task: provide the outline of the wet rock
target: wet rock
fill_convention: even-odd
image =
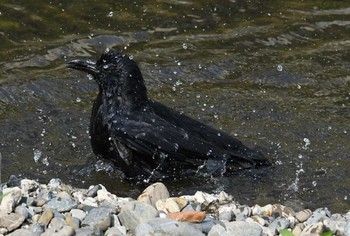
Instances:
[[[47,226],[53,217],[54,216],[52,210],[49,208],[47,208],[43,213],[39,219],[38,222],[39,223],[45,226]]]
[[[187,201],[186,200],[182,198],[178,198],[174,197],[174,198],[161,199],[156,202],[156,208],[158,211],[162,211],[166,213],[170,213],[179,212],[187,205]]]
[[[233,222],[225,222],[225,226],[226,230],[229,235],[249,236],[254,235],[262,235],[262,227],[255,223],[251,223],[243,221],[235,221]]]
[[[98,227],[102,230],[104,231],[109,227],[110,227],[112,222],[111,213],[111,208],[99,207],[91,210],[84,219],[81,224],[83,225],[81,226],[93,226]]]
[[[162,199],[166,199],[170,197],[168,190],[164,184],[159,182],[157,183],[155,183],[146,188],[142,193],[137,199],[138,201],[146,203],[151,205],[155,207],[157,201]]]
[[[186,211],[182,212],[176,212],[167,214],[167,218],[179,221],[186,222],[197,222],[195,223],[202,222],[205,218],[205,213],[201,211]]]
[[[22,197],[21,190],[19,187],[14,187],[12,188],[7,188],[3,190],[3,198],[1,202],[0,209],[2,212],[11,213],[13,210],[19,203]]]
[[[16,177],[18,176],[13,175],[11,175],[8,180],[6,184],[7,186],[7,187],[11,188],[12,187],[20,187],[20,179]]]
[[[163,218],[154,218],[156,219],[151,219],[142,223],[138,225],[135,231],[135,235],[137,236],[154,235],[183,235],[200,236],[204,235],[202,232],[189,223],[183,222],[179,222],[174,220]]]
[[[300,211],[295,214],[295,218],[301,223],[305,222],[312,214],[312,211],[309,209],[303,209],[305,210]]]
[[[44,206],[45,209],[50,208],[55,209],[60,212],[65,212],[69,211],[77,206],[77,202],[76,201],[71,199],[59,198],[56,197],[47,202]]]
[[[121,211],[118,216],[119,219],[123,226],[130,230],[134,230],[138,224],[150,219],[154,218],[158,216],[158,211],[152,206],[150,204],[139,201],[128,202],[125,206],[122,207]]]
[[[100,185],[96,185],[94,186],[93,186],[90,188],[89,189],[86,195],[88,196],[86,197],[96,197],[97,195],[97,191],[101,189],[101,186]]]
[[[0,227],[6,228],[9,232],[10,232],[20,227],[24,221],[25,219],[22,215],[15,213],[6,214],[5,212],[1,212],[0,210]]]

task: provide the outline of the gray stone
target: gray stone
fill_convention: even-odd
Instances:
[[[320,222],[325,219],[328,219],[328,217],[323,214],[319,212],[315,212],[317,211],[313,212],[312,215],[303,223],[307,226],[308,225],[310,225]]]
[[[6,214],[6,213],[0,211],[0,227],[4,227],[5,228],[10,232],[20,227],[24,221],[25,219],[22,215],[15,213]]]
[[[170,197],[169,193],[166,187],[163,183],[157,182],[159,183],[155,183],[146,188],[143,192],[138,198],[137,200],[142,202],[147,203],[155,207],[157,201],[162,199],[166,199]]]
[[[95,226],[100,228],[104,231],[109,227],[110,227],[112,222],[111,211],[113,209],[102,207],[97,207],[99,208],[92,209],[87,215],[82,222],[82,226],[87,226],[87,225],[91,226]]]
[[[272,223],[270,223],[268,227],[271,231],[272,233],[277,234],[279,230],[290,228],[289,227],[291,224],[290,219],[281,217],[277,217],[279,218],[274,219]]]
[[[53,228],[55,231],[59,231],[61,229],[66,225],[67,225],[67,224],[63,218],[59,217],[54,217],[51,221],[49,225],[49,228]]]
[[[115,226],[110,228],[105,232],[105,236],[121,236],[126,235],[126,228],[122,226]]]
[[[71,236],[75,235],[75,230],[71,227],[68,225],[66,225],[56,233],[51,236]]]
[[[45,209],[50,208],[58,210],[60,212],[65,212],[69,211],[77,206],[77,202],[75,200],[62,198],[53,198],[44,205],[44,207]]]
[[[149,204],[142,202],[138,201],[134,201],[128,203],[122,207],[121,211],[118,216],[119,219],[123,226],[130,230],[134,230],[138,224],[150,219],[154,218],[158,216],[158,212],[154,207]]]
[[[34,222],[31,227],[31,230],[32,232],[41,234],[44,233],[45,229],[45,226],[37,222]]]
[[[234,236],[243,236],[262,235],[262,227],[260,226],[256,223],[251,223],[243,221],[236,221],[232,222],[225,222],[225,227],[228,234]]]
[[[30,230],[26,229],[19,229],[7,235],[10,236],[39,236],[42,234],[40,233],[31,232]]]
[[[232,219],[233,212],[232,211],[232,207],[230,206],[223,206],[219,208],[219,220],[224,221],[231,221]]]
[[[210,232],[211,228],[218,224],[219,222],[216,220],[210,217],[206,217],[202,222],[194,224],[192,224],[202,232],[206,234],[208,234]]]
[[[96,197],[97,195],[97,191],[101,189],[101,186],[100,185],[96,185],[94,186],[90,189],[89,189],[87,193],[87,197]]]
[[[155,218],[144,222],[140,224],[136,227],[135,234],[136,236],[167,235],[181,236],[183,235],[200,236],[204,235],[202,232],[191,224],[186,222],[181,222],[165,218]]]
[[[20,179],[18,178],[16,177],[18,176],[12,175],[9,177],[9,179],[6,184],[8,188],[9,187],[19,187],[20,185]]]
[[[62,181],[58,178],[54,178],[50,180],[48,184],[48,187],[52,189],[57,189],[62,183]]]
[[[350,236],[350,221],[347,221],[344,227],[344,236]]]
[[[19,187],[14,187],[12,188],[7,188],[3,190],[3,196],[0,207],[0,210],[7,213],[11,213],[13,210],[19,203],[22,197],[21,190]]]
[[[229,235],[226,230],[222,225],[218,224],[214,226],[213,226],[210,231],[209,230],[208,236],[229,236]]]
[[[26,220],[29,216],[29,213],[27,207],[26,209],[25,204],[22,204],[18,206],[15,208],[15,213],[22,215]]]
[[[85,218],[87,214],[86,213],[85,211],[78,209],[72,209],[70,212],[72,216],[73,217],[74,217],[80,220],[81,221]]]
[[[99,227],[91,226],[87,226],[85,227],[80,228],[74,231],[76,232],[75,236],[103,236],[103,232]]]

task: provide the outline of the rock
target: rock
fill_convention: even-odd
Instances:
[[[252,208],[251,206],[252,214],[253,215],[259,215],[263,213],[263,211],[262,207],[256,204],[256,206],[255,204]]]
[[[20,185],[20,179],[16,178],[18,177],[14,175],[11,175],[8,180],[6,184],[8,188],[15,187],[19,187]]]
[[[19,229],[7,235],[10,236],[40,236],[40,233],[36,233],[31,231],[27,229]]]
[[[267,204],[269,205],[266,205],[262,207],[262,211],[265,216],[271,217],[272,215],[273,210],[273,206],[271,204]]]
[[[15,213],[22,215],[26,220],[29,216],[29,213],[27,207],[26,209],[25,204],[22,204],[18,206],[15,208]]]
[[[156,207],[158,211],[163,211],[166,213],[170,213],[179,212],[187,205],[187,201],[186,200],[182,198],[178,198],[174,197],[174,198],[161,199],[156,202]]]
[[[80,228],[75,231],[75,236],[103,236],[103,232],[99,227],[93,226],[87,226]]]
[[[111,211],[113,209],[103,207],[99,207],[91,210],[84,219],[81,224],[83,225],[81,226],[93,226],[98,227],[102,230],[104,231],[109,227],[110,227],[112,222]]]
[[[45,209],[50,208],[58,210],[60,212],[65,212],[69,211],[77,206],[77,202],[75,200],[62,198],[58,198],[56,197],[47,202],[44,206]]]
[[[126,231],[125,227],[119,226],[114,226],[116,227],[112,227],[107,230],[104,235],[107,236],[119,236],[126,235]]]
[[[298,224],[293,228],[292,232],[294,236],[300,236],[302,232],[305,227],[304,224],[300,223]]]
[[[209,230],[208,236],[230,236],[227,232],[225,228],[222,225],[218,224],[214,226],[213,226],[210,231]]]
[[[45,229],[45,226],[37,222],[34,222],[31,226],[31,231],[35,233],[41,234],[44,233]]]
[[[47,226],[53,217],[54,216],[52,210],[49,208],[47,208],[43,213],[39,219],[38,222],[39,223],[45,226]]]
[[[147,187],[137,199],[138,201],[142,202],[147,203],[155,207],[157,201],[162,199],[166,199],[170,197],[168,190],[164,184],[159,182],[157,182]]]
[[[200,211],[187,211],[183,212],[179,212],[171,213],[167,214],[167,218],[184,222],[197,222],[195,223],[201,222],[204,220],[205,216],[206,216],[204,212]]]
[[[268,228],[270,229],[273,234],[278,234],[278,231],[283,229],[287,229],[291,224],[291,223],[289,218],[277,217],[277,218],[273,220],[273,222],[269,224]]]
[[[252,216],[245,221],[250,222],[247,220],[252,220],[252,221],[257,223],[262,226],[264,226],[266,223],[265,219],[264,219],[261,217],[257,215],[254,215]]]
[[[235,209],[233,209],[233,213],[236,217],[236,221],[237,220],[237,216],[242,215],[244,219],[250,216],[252,212],[252,210],[249,206],[243,205]]]
[[[225,222],[225,227],[228,234],[231,235],[243,236],[262,235],[262,227],[261,227],[256,223],[251,223],[243,221],[236,221],[232,222]]]
[[[86,213],[85,211],[78,209],[72,209],[70,212],[72,216],[73,217],[74,217],[80,220],[81,221],[85,218],[87,214]]]
[[[309,209],[305,209],[301,211],[300,211],[295,214],[295,218],[301,223],[302,223],[308,219],[312,214],[312,211]]]
[[[94,207],[98,207],[98,204],[96,199],[94,198],[88,197],[84,199],[83,199],[79,202],[81,202],[81,204]]]
[[[70,215],[66,215],[65,220],[66,223],[74,229],[76,229],[80,228],[80,220],[77,218],[73,217]]]
[[[144,222],[138,225],[135,231],[135,235],[138,236],[164,235],[176,235],[180,236],[183,235],[200,236],[204,235],[202,232],[189,223],[185,222],[179,222],[174,220],[163,218],[155,218]]]
[[[75,235],[75,231],[71,226],[67,225],[66,225],[56,233],[51,236],[71,236]]]
[[[319,223],[314,223],[306,226],[303,230],[301,234],[301,236],[315,235],[319,235],[324,232],[324,226],[322,222],[317,222]]]
[[[119,213],[118,217],[123,226],[130,230],[134,230],[138,224],[150,219],[154,218],[158,216],[158,211],[152,206],[150,204],[139,201],[131,201],[133,202],[129,202],[121,208],[121,212]]]
[[[7,188],[3,190],[3,196],[0,207],[0,210],[7,213],[11,213],[13,210],[19,203],[22,197],[21,190],[19,187],[14,187],[12,188]]]
[[[50,180],[47,186],[51,189],[55,189],[54,190],[58,188],[62,183],[62,181],[58,178],[54,178]]]
[[[232,210],[233,210],[231,206],[224,206],[220,207],[218,211],[219,215],[219,217],[218,215],[219,220],[224,221],[231,221],[232,219],[233,214]]]
[[[59,217],[54,217],[51,221],[49,225],[49,228],[53,228],[56,232],[63,228],[63,227],[67,225],[67,224],[63,218]]]
[[[34,191],[39,188],[39,183],[33,180],[26,179],[22,179],[20,182],[20,187],[23,194],[26,195],[29,193]]]
[[[216,220],[210,217],[206,217],[203,221],[199,223],[193,224],[192,225],[198,229],[203,233],[207,235],[210,232],[211,228],[220,223]]]
[[[100,185],[97,185],[90,187],[86,195],[88,196],[86,197],[93,197],[93,198],[97,196],[97,191],[101,189],[101,186]]]
[[[10,232],[20,227],[24,221],[25,219],[22,215],[15,213],[6,214],[5,212],[1,212],[0,210],[0,227],[6,228],[9,232]]]

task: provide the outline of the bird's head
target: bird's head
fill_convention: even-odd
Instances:
[[[91,59],[75,60],[69,62],[67,67],[86,72],[91,75],[99,85],[100,93],[108,97],[118,99],[124,103],[124,105],[138,106],[147,101],[147,93],[143,78],[138,65],[128,56],[119,52],[113,51],[107,51],[96,61]]]

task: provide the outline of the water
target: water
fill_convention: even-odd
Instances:
[[[210,1],[137,1],[129,2],[89,1],[79,2],[65,1],[46,3],[39,1],[28,1],[20,4],[3,0],[0,5],[0,149],[2,160],[1,176],[3,181],[13,174],[46,182],[56,177],[80,187],[101,183],[118,195],[137,196],[146,185],[138,185],[122,181],[119,173],[110,163],[96,159],[91,150],[88,131],[90,111],[97,89],[95,83],[85,75],[65,68],[65,62],[80,57],[96,57],[107,48],[123,50],[137,61],[144,75],[150,97],[239,138],[250,146],[258,145],[274,163],[272,167],[240,172],[231,177],[208,179],[192,178],[169,180],[165,183],[173,194],[193,194],[197,189],[212,192],[224,190],[231,194],[243,204],[261,204],[278,202],[302,204],[306,207],[328,206],[332,210],[343,212],[349,209],[349,164],[350,160],[349,133],[350,120],[349,97],[350,42],[348,36],[350,21],[350,5],[345,1]]]

